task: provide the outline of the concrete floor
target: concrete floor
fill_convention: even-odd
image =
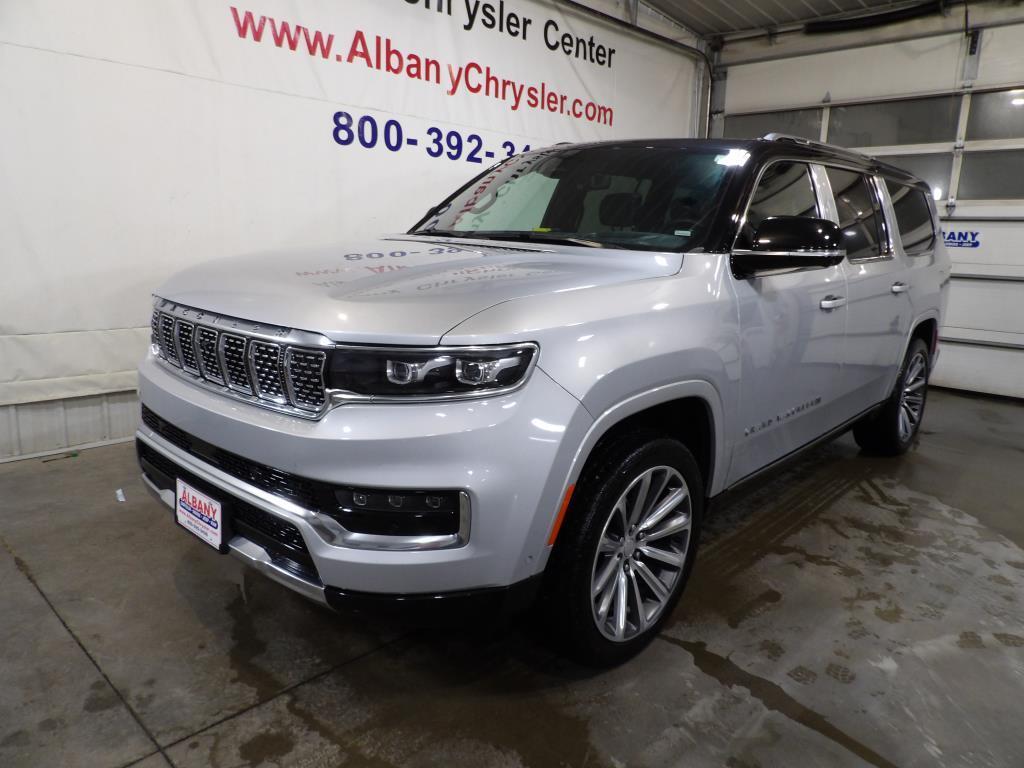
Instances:
[[[859,456],[850,436],[810,453],[784,473],[747,491],[710,520],[693,579],[667,630],[638,659],[600,674],[574,667],[520,629],[490,640],[402,628],[334,615],[219,556],[175,529],[169,511],[144,492],[130,445],[91,450],[72,458],[0,465],[0,765],[11,766],[474,766],[1024,766],[1024,604],[1024,405],[933,391],[920,444],[907,456],[893,461]]]

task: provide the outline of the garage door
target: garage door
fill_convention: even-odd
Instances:
[[[994,394],[1024,397],[1024,250],[1020,245],[1024,238],[1024,88],[965,89],[920,97],[829,104],[822,107],[726,114],[724,122],[725,137],[746,138],[779,131],[853,148],[909,170],[929,182],[942,216],[944,237],[954,266],[949,305],[941,335],[943,352],[933,378],[935,384]]]

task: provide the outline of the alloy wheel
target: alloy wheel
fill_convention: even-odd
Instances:
[[[901,443],[910,439],[916,430],[920,422],[924,406],[925,394],[925,388],[927,384],[927,360],[924,352],[918,352],[909,362],[903,384],[903,389],[901,395],[899,417],[899,431]]]
[[[647,469],[632,480],[613,507],[600,536],[591,574],[591,599],[594,622],[603,636],[617,642],[625,642],[639,636],[660,617],[674,592],[688,555],[692,523],[692,507],[686,482],[677,470],[667,465]]]

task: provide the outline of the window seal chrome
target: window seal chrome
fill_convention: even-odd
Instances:
[[[799,163],[806,167],[809,181],[816,200],[816,212],[819,218],[823,218],[823,206],[818,185],[817,186],[811,166],[815,161],[811,159],[784,155],[784,156],[772,158],[758,169],[754,183],[744,202],[742,215],[739,219],[729,252],[737,251],[736,245],[748,218],[749,210],[759,186],[767,170],[774,165],[782,162]]]

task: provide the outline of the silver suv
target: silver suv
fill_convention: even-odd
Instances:
[[[905,172],[859,154],[773,134],[757,141],[661,140],[559,146],[514,157],[486,171],[436,206],[408,233],[316,251],[271,253],[216,261],[180,273],[160,288],[152,316],[152,348],[139,368],[142,418],[136,446],[146,481],[174,510],[179,525],[222,553],[231,553],[303,595],[336,607],[384,604],[456,606],[501,596],[506,606],[527,604],[538,590],[570,649],[589,663],[615,663],[640,649],[666,620],[693,567],[703,514],[709,500],[806,447],[852,427],[858,444],[872,452],[898,455],[910,446],[920,427],[950,271],[928,187]]]

